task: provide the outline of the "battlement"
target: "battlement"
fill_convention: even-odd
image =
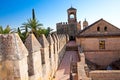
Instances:
[[[56,24],[58,26],[64,25],[68,25],[68,22],[61,22]]]
[[[64,54],[66,48],[66,44],[69,40],[68,35],[57,35],[56,33],[48,36],[47,38],[42,34],[37,40],[36,37],[32,34],[30,34],[25,41],[25,44],[22,42],[18,34],[14,33],[10,34],[2,35],[0,35],[0,80],[51,80],[54,75],[56,70],[57,70],[59,63],[60,65],[61,59],[61,58]]]

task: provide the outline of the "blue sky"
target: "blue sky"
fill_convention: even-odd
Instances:
[[[77,20],[83,22],[85,17],[89,24],[91,24],[96,21],[102,18],[106,20],[116,26],[120,28],[120,0],[0,0],[1,5],[0,6],[0,25],[3,25],[1,26],[6,27],[6,25],[10,25],[12,28],[16,28],[21,26],[22,24],[23,23],[27,21],[27,19],[31,18],[32,8],[36,9],[35,10],[36,16],[39,21],[39,22],[43,24],[45,28],[48,27],[50,27],[54,29],[56,28],[56,23],[61,22],[67,22],[67,9],[71,7],[71,5],[75,8],[77,9]]]

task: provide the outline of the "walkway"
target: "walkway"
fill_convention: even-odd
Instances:
[[[77,51],[66,51],[66,52],[60,65],[57,71],[55,76],[55,80],[69,80],[69,76],[70,78],[69,74],[70,76],[70,59],[72,56],[72,62],[78,63],[77,62],[79,61],[77,53]],[[69,42],[67,45],[71,46],[75,45],[75,42]]]

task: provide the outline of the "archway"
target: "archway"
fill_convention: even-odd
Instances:
[[[76,40],[75,39],[75,37],[74,36],[70,36],[70,41]]]

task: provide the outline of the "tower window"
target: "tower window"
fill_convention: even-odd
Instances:
[[[107,27],[105,25],[104,30],[105,31],[107,31]]]
[[[99,43],[99,49],[105,49],[105,40],[100,40]]]
[[[97,30],[98,31],[100,31],[100,27],[98,25]]]
[[[74,18],[74,14],[72,14],[71,13],[70,18]]]

